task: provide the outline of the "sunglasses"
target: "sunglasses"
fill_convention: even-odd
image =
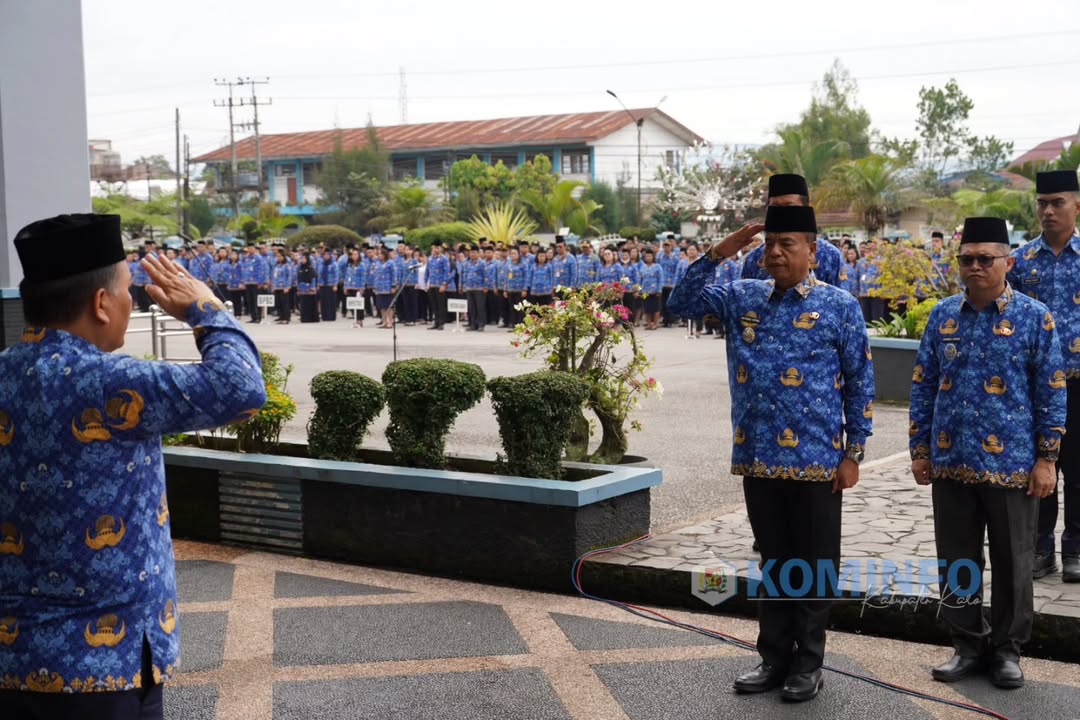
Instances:
[[[993,264],[996,259],[1006,258],[1010,255],[978,255],[971,254],[967,255],[959,255],[957,259],[961,267],[972,267],[977,261],[980,267],[984,268],[988,268]]]

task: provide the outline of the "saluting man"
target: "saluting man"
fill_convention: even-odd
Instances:
[[[775,174],[769,177],[767,205],[796,206],[810,206],[810,201],[807,182],[803,176],[795,174]],[[840,251],[829,242],[817,242],[815,254],[811,267],[817,280],[838,287],[846,277],[843,260]],[[741,278],[746,279],[768,279],[769,275],[764,263],[764,246],[752,250],[743,260]]]
[[[1080,211],[1080,189],[1076,172],[1071,170],[1038,173],[1036,181],[1037,209],[1042,231],[1041,235],[1012,253],[1015,263],[1006,277],[1014,289],[1046,304],[1053,315],[1060,335],[1067,386],[1068,417],[1057,468],[1061,472],[1064,498],[1064,529],[1061,540],[1062,581],[1072,583],[1080,582],[1080,239],[1076,227],[1076,218]],[[1040,503],[1033,570],[1034,578],[1040,578],[1057,571],[1054,534],[1059,510],[1057,487]]]
[[[161,684],[176,673],[180,634],[173,552],[161,448],[161,435],[219,426],[256,413],[265,400],[259,355],[253,343],[207,287],[164,258],[145,257],[151,299],[173,317],[192,326],[203,362],[184,365],[140,360],[111,352],[123,346],[131,305],[118,215],[64,215],[33,223],[19,231],[14,240],[24,274],[19,290],[28,327],[20,342],[0,354],[0,588],[4,631],[0,636],[0,718],[66,720],[163,717]]]
[[[793,569],[791,587],[805,586],[804,569],[790,563],[803,560],[811,569],[810,587],[818,587],[817,570],[836,574],[840,559],[842,491],[855,486],[871,425],[874,384],[867,332],[857,302],[849,293],[817,280],[811,273],[817,230],[813,208],[801,206],[769,206],[764,225],[747,225],[711,248],[705,258],[692,263],[669,297],[673,312],[684,317],[716,316],[726,328],[734,444],[731,473],[742,476],[748,514],[764,563],[762,569],[778,588],[781,568]],[[761,693],[783,684],[781,698],[791,701],[810,700],[819,692],[830,601],[823,599],[783,599],[758,602],[760,628],[757,645],[763,663],[734,682],[736,692]],[[763,259],[772,281],[740,280],[727,285],[708,285],[719,262],[746,247],[761,228],[766,232]]]
[[[983,217],[966,219],[957,260],[966,291],[939,302],[931,312],[915,365],[910,403],[910,444],[913,476],[919,485],[932,484],[937,557],[945,563],[941,585],[941,614],[949,627],[955,656],[931,672],[935,679],[948,683],[978,672],[989,659],[992,683],[1003,688],[1021,687],[1025,679],[1019,665],[1020,648],[1029,638],[1033,620],[1032,554],[1039,501],[1053,490],[1065,416],[1065,376],[1054,319],[1046,306],[1016,292],[1004,280],[1012,263],[1005,220]],[[983,618],[981,576],[984,565],[984,537],[988,529],[994,591],[989,628]],[[981,577],[967,578],[949,569],[962,559],[974,563]],[[960,589],[975,586],[973,595]]]

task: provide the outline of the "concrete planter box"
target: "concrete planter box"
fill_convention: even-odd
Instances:
[[[910,399],[910,391],[913,371],[920,341],[900,338],[888,338],[870,337],[870,345],[873,357],[875,382],[876,387],[875,400],[907,403]]]
[[[650,488],[661,483],[660,469],[565,463],[569,476],[581,479],[555,481],[489,474],[492,462],[468,458],[450,458],[459,470],[426,470],[394,466],[388,452],[363,450],[365,462],[326,461],[294,456],[303,453],[303,446],[285,447],[291,455],[244,454],[220,450],[180,446],[163,449],[173,537],[244,545],[269,550],[364,564],[386,565],[452,576],[554,590],[570,589],[569,572],[574,559],[590,549],[620,543],[647,533],[650,526]]]

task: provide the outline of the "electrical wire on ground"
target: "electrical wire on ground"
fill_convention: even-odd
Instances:
[[[731,635],[688,623],[683,623],[655,610],[620,601],[593,595],[585,591],[581,583],[581,569],[584,562],[590,558],[628,548],[649,538],[652,534],[646,534],[636,539],[620,545],[602,548],[585,553],[576,559],[571,568],[571,583],[582,597],[614,606],[638,617],[697,633],[726,643],[744,650],[756,650],[755,644]],[[984,707],[952,700],[932,695],[862,674],[823,664],[822,669],[887,690],[911,697],[965,710],[998,720],[1009,720],[1006,716]]]

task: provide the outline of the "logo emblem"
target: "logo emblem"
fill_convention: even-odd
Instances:
[[[782,433],[777,436],[777,441],[780,446],[786,448],[794,448],[798,446],[800,441],[797,434],[791,428],[786,428]]]
[[[953,335],[959,330],[959,324],[955,318],[949,318],[939,326],[939,334],[946,335]]]
[[[780,380],[781,384],[787,387],[798,387],[802,385],[804,381],[804,377],[797,368],[792,367],[780,374]]]
[[[1051,388],[1058,389],[1066,387],[1066,377],[1064,371],[1058,370],[1053,375],[1049,381],[1049,385]]]
[[[742,334],[742,338],[746,343],[751,343],[755,340],[756,336],[755,331],[753,327],[748,326],[743,328]]]
[[[1004,445],[1002,441],[998,439],[996,435],[989,435],[982,443],[982,449],[986,452],[992,454],[1001,454],[1004,450]]]
[[[989,394],[996,395],[1004,395],[1007,389],[1007,385],[1001,377],[995,376],[984,382],[984,391]]]
[[[951,361],[955,359],[958,355],[958,350],[954,344],[947,344],[944,350],[944,356],[947,361]]]
[[[699,566],[690,572],[692,594],[711,606],[717,606],[734,596],[737,591],[737,569],[733,563],[719,559],[714,566]]]

